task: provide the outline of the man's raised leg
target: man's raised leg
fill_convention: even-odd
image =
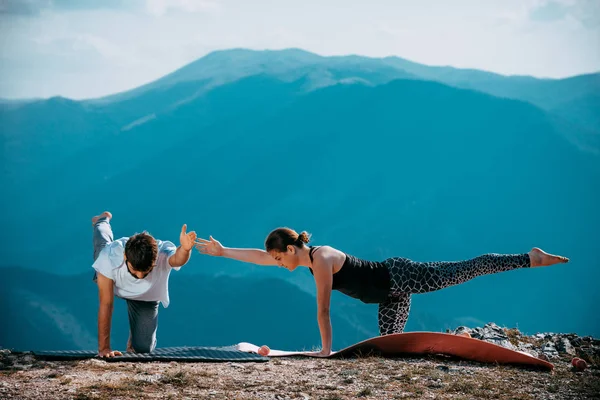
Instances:
[[[107,211],[103,212],[103,213],[92,218],[93,232],[93,246],[94,254],[93,252],[94,261],[96,260],[100,252],[105,246],[113,241],[113,233],[110,224],[110,219],[112,218],[112,214]]]

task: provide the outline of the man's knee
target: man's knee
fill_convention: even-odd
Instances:
[[[148,340],[144,340],[142,341],[133,339],[132,342],[132,346],[133,350],[137,353],[147,353],[151,352],[155,349],[156,345],[156,341],[154,339]]]
[[[151,346],[147,345],[139,346],[135,346],[134,344],[133,349],[135,352],[136,353],[150,353],[153,349]]]
[[[158,311],[158,302],[148,302],[128,300],[128,309],[130,325],[131,339],[131,346],[136,353],[147,353],[153,351],[156,346],[156,338],[158,318],[157,309]]]

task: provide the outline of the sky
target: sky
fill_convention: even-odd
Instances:
[[[600,71],[600,0],[318,0],[0,0],[0,98],[25,98],[61,96],[75,99],[94,98],[127,90],[155,80],[213,51],[231,48],[270,49],[299,48],[325,56],[354,54],[375,57],[396,56],[429,65],[444,65],[485,70],[507,75],[526,75],[549,78],[559,78]]]

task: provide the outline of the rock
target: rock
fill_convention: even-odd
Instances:
[[[438,369],[444,372],[449,372],[450,370],[451,369],[447,366],[443,365],[440,365],[436,366],[436,369]]]
[[[544,361],[549,361],[548,355],[547,357],[544,353],[542,353],[538,355],[538,358]]]
[[[59,372],[56,370],[49,372],[46,376],[47,379],[55,379],[61,376],[60,372]]]
[[[544,345],[542,349],[542,353],[546,355],[549,358],[557,358],[559,355],[557,350],[553,342],[549,341]]]
[[[572,339],[571,340],[571,344],[576,347],[580,347],[583,343],[583,342],[580,337],[576,337]]]
[[[33,365],[21,364],[13,364],[12,367],[13,369],[23,371],[30,369],[32,366]]]
[[[558,341],[557,350],[561,353],[565,353],[571,355],[575,355],[576,353],[575,349],[571,344],[568,338],[564,337]]]
[[[539,352],[534,349],[534,345],[530,343],[520,343],[517,347],[518,351],[521,351],[526,353],[535,357],[539,357]]]
[[[459,335],[465,332],[471,334],[472,331],[473,330],[465,326],[460,326],[453,331],[455,332],[449,332],[447,333],[452,333],[456,335]]]
[[[459,336],[469,337],[467,338],[475,337],[472,334],[473,331],[469,328],[464,326],[459,326],[453,333],[450,329],[447,333],[450,333]],[[477,335],[476,339],[477,337],[479,340],[480,335]]]
[[[504,330],[494,323],[487,323],[483,328],[481,334],[481,339],[501,346],[512,350],[516,350],[515,346],[511,344]]]
[[[593,349],[595,348],[587,347],[581,347],[577,349],[577,351],[578,355],[586,357],[585,356],[589,357],[592,356],[598,356],[600,355],[600,351]]]
[[[576,338],[577,336],[578,338],[577,334],[573,333],[571,333],[563,335],[568,338],[570,340],[572,340]]]
[[[106,361],[103,360],[98,358],[92,358],[88,360],[83,362],[84,364],[99,365],[106,365]]]
[[[506,330],[493,323],[489,323],[481,327],[470,328],[465,326],[460,326],[455,329],[453,333],[457,335],[469,333],[473,338],[483,340],[548,361],[566,355],[573,357],[577,356],[582,358],[590,365],[590,369],[594,370],[594,360],[600,359],[600,340],[594,338],[590,336],[580,337],[574,333],[568,333],[564,334],[547,332],[543,332],[528,336],[515,329]]]

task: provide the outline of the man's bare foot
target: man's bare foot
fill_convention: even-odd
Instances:
[[[106,211],[101,214],[93,217],[92,220],[92,225],[95,225],[100,218],[106,218],[109,220],[112,218],[112,214],[110,212]]]
[[[126,352],[131,353],[135,353],[135,351],[132,346],[131,336],[129,336],[126,347]]]
[[[528,253],[530,258],[531,267],[535,267],[548,266],[560,263],[566,263],[570,261],[566,257],[549,254],[538,248],[534,248]]]

